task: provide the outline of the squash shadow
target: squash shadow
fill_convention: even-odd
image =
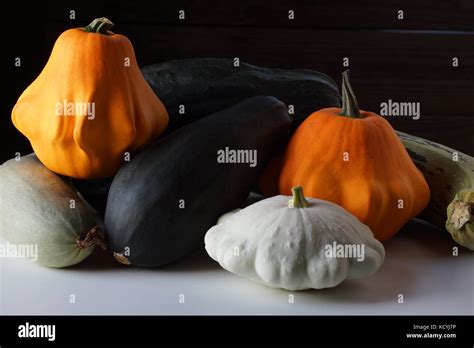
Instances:
[[[459,253],[458,257],[469,256],[471,251],[457,244],[446,230],[419,219],[413,219],[406,224],[394,238],[388,241],[385,245],[386,248],[399,247],[401,238],[417,246],[417,248],[409,248],[404,250],[403,253],[397,253],[392,257],[416,259],[432,259],[451,258],[453,254],[453,248],[456,247]]]
[[[311,290],[305,291],[300,295],[309,299],[310,296],[313,303],[316,298],[318,302],[341,304],[360,303],[372,304],[377,303],[386,303],[390,301],[396,302],[398,294],[402,294],[406,297],[412,293],[411,289],[415,286],[416,276],[416,272],[412,271],[409,267],[395,262],[387,262],[380,268],[378,272],[370,277],[362,279],[352,279],[346,280],[336,287],[317,290]]]
[[[386,251],[385,261],[381,268],[372,276],[364,279],[343,281],[338,287],[319,290],[310,290],[303,292],[303,295],[317,297],[318,301],[324,301],[342,303],[374,303],[392,301],[396,303],[399,293],[406,297],[414,295],[417,284],[417,270],[412,267],[420,261],[425,262],[436,259],[451,258],[453,247],[458,246],[459,252],[459,257],[470,254],[468,250],[459,246],[450,237],[449,233],[422,220],[414,219],[405,225],[399,233],[384,244]]]
[[[102,271],[112,269],[121,269],[127,266],[121,264],[114,259],[112,252],[108,250],[104,251],[97,247],[96,247],[90,256],[86,258],[83,262],[66,269],[85,271]]]
[[[207,253],[203,247],[193,251],[193,252],[185,257],[170,264],[162,267],[157,267],[156,270],[162,272],[204,272],[213,271],[217,270],[222,269],[217,262],[212,259]]]
[[[206,252],[203,245],[184,257],[169,264],[159,267],[153,268],[149,268],[149,270],[172,272],[207,271],[220,269],[218,263],[211,259]],[[80,264],[70,267],[69,269],[79,270],[100,271],[112,269],[123,269],[124,267],[133,268],[133,267],[122,265],[116,261],[110,251],[103,251],[96,247],[92,254],[82,262]],[[241,207],[242,208],[262,200],[264,197],[257,193],[251,192]]]
[[[218,269],[221,267],[216,262],[209,257],[204,248],[201,248],[194,251],[185,257],[165,266],[153,268],[140,268],[140,270],[167,272],[183,272],[210,271]],[[90,271],[100,271],[118,269],[128,269],[139,268],[132,266],[126,266],[121,264],[114,259],[113,254],[109,251],[103,251],[98,248],[96,248],[91,255],[82,262],[67,269],[75,270]]]
[[[343,281],[338,287],[319,290],[310,290],[303,293],[306,295],[317,297],[318,301],[339,303],[365,303],[369,304],[378,303],[385,303],[389,301],[396,301],[398,294],[403,293],[405,297],[411,293],[410,289],[415,286],[416,278],[416,272],[412,271],[409,267],[389,259],[388,258],[382,266],[375,274],[367,278],[361,279],[351,279]]]
[[[410,287],[415,286],[416,278],[411,269],[404,265],[418,260],[435,259],[452,257],[453,246],[458,246],[451,238],[449,233],[423,221],[414,219],[404,226],[399,233],[385,244],[386,252],[385,263],[377,273],[369,278],[358,280],[347,280],[335,288],[320,290],[308,290],[301,293],[308,294],[316,294],[329,300],[367,302],[373,302],[384,301],[394,296],[394,292],[386,289],[378,289],[373,284],[384,284],[393,283],[396,279],[396,288],[403,289],[403,293],[408,293]],[[218,263],[210,258],[202,246],[185,257],[165,266],[147,269],[151,271],[168,272],[202,272],[215,271],[221,269]],[[87,258],[83,262],[70,268],[76,270],[98,271],[129,268],[133,267],[122,265],[116,261],[110,251],[103,251],[98,248]],[[459,247],[459,258],[470,253],[467,249]]]

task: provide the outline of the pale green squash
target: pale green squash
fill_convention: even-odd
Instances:
[[[22,157],[18,160],[12,159],[0,166],[0,236],[12,245],[32,245],[37,247],[36,262],[44,266],[58,268],[70,266],[79,263],[92,253],[95,245],[100,245],[105,248],[102,231],[98,226],[99,221],[95,212],[78,194],[73,188],[57,175],[46,168],[37,158],[34,154]]]

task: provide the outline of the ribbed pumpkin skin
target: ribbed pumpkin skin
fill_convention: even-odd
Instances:
[[[385,241],[393,235],[407,222],[422,211],[429,202],[430,194],[429,188],[420,171],[416,168],[394,130],[385,119],[373,113],[361,111],[362,117],[358,119],[339,115],[341,108],[326,108],[311,114],[300,126],[290,140],[283,161],[282,170],[279,179],[279,190],[281,194],[290,195],[292,186],[303,185],[306,196],[330,201],[342,206],[369,226],[378,240]],[[399,199],[403,200],[403,209],[399,208]],[[347,161],[343,160],[346,152],[349,156]]]
[[[122,163],[125,152],[134,150],[149,142],[156,137],[166,128],[168,121],[168,114],[162,102],[157,98],[139,70],[132,45],[126,37],[118,34],[107,35],[87,32],[80,28],[65,31],[57,40],[47,63],[40,75],[21,95],[12,112],[12,120],[16,128],[22,132],[30,141],[35,152],[45,166],[57,173],[77,178],[100,178],[114,175]],[[56,104],[64,101],[75,103],[95,103],[95,119],[89,119],[85,116],[57,116]],[[126,67],[126,58],[130,58],[130,64]]]

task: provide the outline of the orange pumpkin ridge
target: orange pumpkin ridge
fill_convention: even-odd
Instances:
[[[163,104],[154,93],[144,78],[138,66],[132,44],[126,37],[109,31],[113,24],[105,18],[98,18],[86,27],[67,30],[58,37],[48,62],[36,80],[22,93],[12,111],[12,121],[17,129],[29,139],[36,154],[46,167],[57,173],[78,178],[99,178],[113,176],[123,163],[126,152],[132,152],[150,142],[164,131],[168,123],[168,114]]]
[[[293,186],[302,185],[307,196],[327,200],[342,206],[370,227],[377,239],[384,241],[390,238],[408,221],[420,213],[429,202],[430,194],[428,186],[421,172],[416,168],[400,140],[391,126],[385,119],[375,113],[359,110],[349,80],[348,71],[343,76],[343,108],[327,108],[314,112],[301,124],[289,141],[283,160],[282,167],[278,182],[279,193],[289,195]]]

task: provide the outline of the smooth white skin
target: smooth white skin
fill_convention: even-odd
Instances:
[[[85,205],[75,191],[55,174],[46,169],[34,155],[21,157],[20,163],[13,159],[6,162],[0,167],[0,235],[7,241],[13,244],[37,245],[38,257],[36,262],[44,266],[57,268],[69,266],[80,262],[88,256],[93,250],[94,246],[84,249],[79,249],[76,243],[77,236],[88,231],[96,224],[94,211]],[[71,210],[69,206],[71,198],[75,200],[75,208]]]
[[[225,214],[205,235],[205,247],[209,255],[228,271],[271,287],[290,290],[319,289],[337,286],[346,278],[359,278],[368,276],[376,272],[383,262],[385,254],[382,244],[375,239],[370,229],[351,214],[338,205],[322,200],[307,198],[308,208],[288,208],[288,202],[292,197],[284,196],[276,196],[256,203],[244,209]],[[324,246],[335,242],[339,244],[363,244],[365,248],[365,259],[358,262],[356,258],[329,258],[324,256]]]

